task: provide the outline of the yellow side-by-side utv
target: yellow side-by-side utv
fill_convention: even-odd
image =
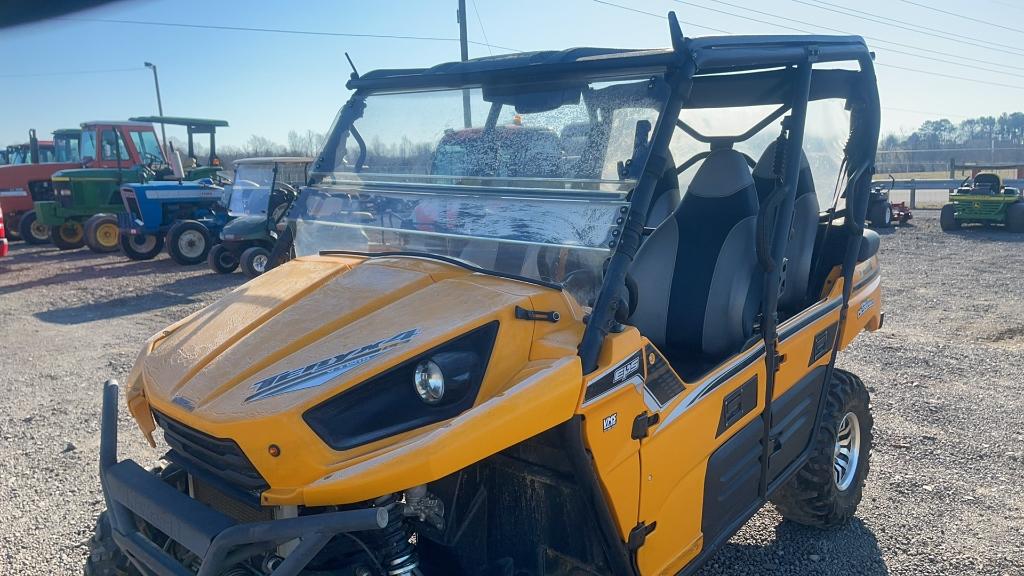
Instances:
[[[868,393],[858,377],[835,367],[836,357],[861,331],[882,327],[877,235],[864,227],[880,120],[872,56],[860,37],[755,35],[686,39],[671,15],[672,48],[651,50],[582,48],[484,58],[420,69],[378,70],[348,80],[352,89],[288,218],[295,257],[147,340],[126,385],[127,408],[150,443],[166,451],[156,469],[117,458],[118,386],[108,382],[104,395],[100,476],[108,509],[99,519],[85,573],[185,575],[550,575],[691,573],[769,500],[789,520],[820,527],[839,526],[853,515],[860,501],[873,441]],[[844,120],[839,147],[824,142],[823,130]]]

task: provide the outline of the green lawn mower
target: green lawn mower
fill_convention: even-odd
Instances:
[[[211,269],[222,274],[232,273],[240,267],[250,277],[256,277],[265,271],[279,232],[279,227],[284,225],[284,217],[298,195],[298,188],[306,183],[307,171],[313,159],[302,157],[245,158],[236,162],[234,184],[226,190],[222,202],[228,206],[228,213],[233,219],[225,225],[221,233],[222,242],[212,247],[208,255],[208,263]]]
[[[950,194],[950,202],[943,206],[940,216],[940,224],[943,231],[951,231],[960,229],[961,225],[969,223],[1004,225],[1010,232],[1024,233],[1024,197],[1018,188],[1004,186],[999,176],[993,173],[979,173],[971,179],[965,180],[957,190]]]

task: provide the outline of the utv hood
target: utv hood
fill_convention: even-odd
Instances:
[[[469,272],[457,266],[417,258],[378,258],[366,261],[357,258],[314,257],[297,260],[243,285],[216,303],[154,336],[138,361],[148,400],[156,409],[174,414],[183,412],[210,424],[258,418],[315,404],[404,359],[456,337],[512,311],[517,304],[530,305],[530,295],[545,288]],[[384,349],[332,377],[290,388],[278,385],[365,350],[376,346]],[[520,365],[529,361],[529,345],[516,348]],[[533,325],[529,322],[519,321],[519,329]],[[268,395],[267,387],[282,388]]]

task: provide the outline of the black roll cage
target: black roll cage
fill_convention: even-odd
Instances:
[[[597,81],[630,78],[663,78],[669,93],[655,127],[638,136],[634,155],[623,175],[638,181],[629,196],[630,206],[619,239],[611,241],[612,254],[606,269],[605,278],[578,349],[585,374],[593,373],[604,338],[618,323],[617,312],[626,305],[621,288],[644,236],[644,226],[655,186],[667,167],[669,143],[676,127],[715,150],[745,140],[782,117],[781,151],[775,169],[776,188],[765,200],[758,218],[757,259],[766,273],[762,331],[769,356],[777,340],[777,300],[780,262],[785,252],[799,172],[807,105],[812,100],[843,99],[851,113],[850,132],[845,151],[846,180],[842,193],[847,199],[843,225],[848,229],[850,241],[843,258],[844,300],[840,322],[845,322],[854,268],[864,225],[879,129],[880,111],[872,54],[860,36],[742,36],[685,38],[674,13],[668,13],[672,49],[640,51],[580,48],[559,52],[541,52],[444,64],[427,69],[377,70],[361,76],[354,72],[347,86],[356,91],[340,111],[311,172],[310,181],[315,183],[331,170],[338,148],[350,132],[362,149],[357,164],[365,163],[365,147],[352,123],[362,116],[368,95],[384,93],[513,86],[517,84],[562,84],[575,80]],[[682,109],[738,107],[773,104],[779,107],[742,134],[731,136],[705,136],[678,118]],[[860,69],[814,69],[815,64],[855,63]],[[681,172],[707,155],[702,152],[676,169]],[[487,123],[497,116],[493,105]]]

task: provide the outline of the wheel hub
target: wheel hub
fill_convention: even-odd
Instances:
[[[31,223],[30,228],[30,232],[35,239],[45,240],[49,238],[50,232],[49,226],[43,224],[36,220]]]
[[[187,230],[180,235],[178,245],[182,254],[190,258],[197,258],[203,253],[203,238],[201,234],[194,230]]]
[[[834,451],[834,480],[838,489],[842,491],[847,489],[853,484],[859,461],[861,434],[859,419],[853,412],[847,412],[842,419],[838,428]]]
[[[258,272],[263,273],[265,270],[268,260],[267,256],[261,254],[254,257],[252,263],[253,268]]]

